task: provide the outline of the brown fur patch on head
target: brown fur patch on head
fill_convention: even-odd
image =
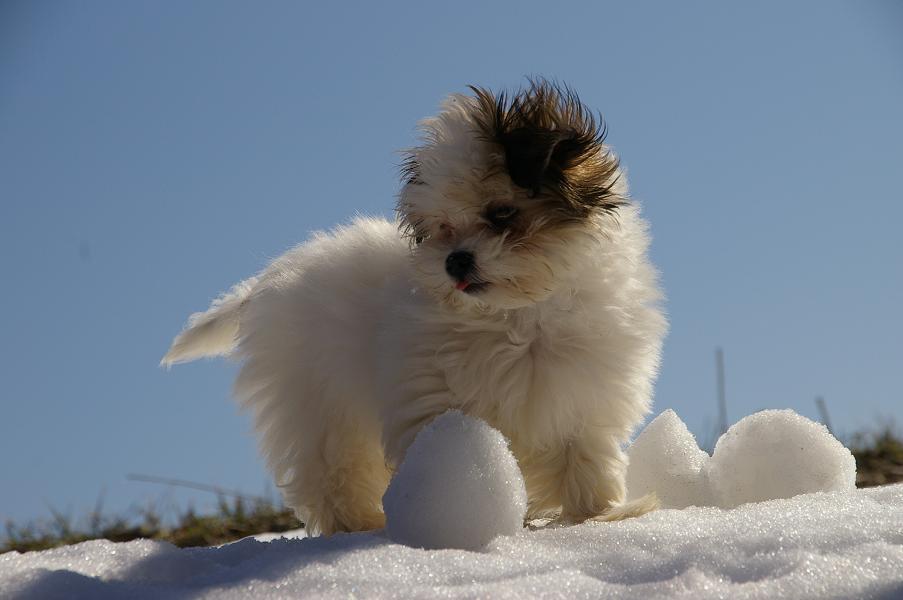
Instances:
[[[531,80],[529,86],[509,97],[505,92],[496,95],[486,89],[470,86],[476,95],[477,111],[475,118],[481,133],[488,142],[498,144],[504,152],[506,171],[515,185],[526,190],[530,196],[550,195],[565,218],[583,219],[595,211],[612,212],[625,201],[612,191],[618,176],[618,158],[603,144],[607,130],[601,117],[597,118],[570,89],[541,79]]]

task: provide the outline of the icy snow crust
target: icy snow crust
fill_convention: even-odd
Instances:
[[[684,508],[690,506],[708,506],[713,503],[707,477],[709,455],[699,448],[693,435],[673,410],[666,410],[654,419],[640,434],[628,450],[629,464],[626,477],[629,501],[652,492],[656,493],[663,508]]]
[[[430,549],[447,548],[479,550],[499,535],[513,535],[522,529],[527,506],[527,496],[522,474],[504,436],[483,421],[452,410],[436,418],[419,432],[384,496],[383,503],[387,521],[386,531],[391,540],[411,546]]]
[[[789,499],[747,504],[732,510],[709,508],[666,509],[619,523],[588,523],[577,526],[528,531],[494,540],[483,553],[454,550],[428,551],[395,544],[382,534],[343,534],[331,538],[281,539],[265,542],[249,539],[218,548],[178,549],[164,542],[144,541],[121,543],[94,541],[44,552],[0,554],[0,598],[224,598],[365,597],[404,598],[466,597],[633,598],[903,598],[903,484],[865,490],[810,494]]]
[[[779,498],[788,498],[799,494],[818,491],[838,491],[855,488],[856,465],[854,456],[822,424],[814,422],[790,410],[769,410],[759,412],[744,418],[728,430],[717,442],[709,466],[708,477],[713,495],[719,506],[730,508],[744,503]]]
[[[629,462],[626,481],[630,500],[652,492],[658,494],[662,507],[713,506],[732,508],[745,503],[792,497],[804,493],[854,490],[856,469],[854,456],[825,427],[790,410],[764,410],[744,418],[732,426],[717,442],[711,457],[699,448],[693,436],[674,411],[666,410],[653,420],[641,433],[628,450]]]

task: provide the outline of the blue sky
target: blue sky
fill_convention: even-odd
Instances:
[[[442,96],[473,83],[495,88],[516,86],[535,73],[566,81],[607,118],[611,141],[629,171],[634,196],[642,202],[655,238],[651,254],[662,272],[671,326],[656,396],[656,412],[673,407],[701,439],[709,438],[715,419],[714,347],[725,348],[729,417],[732,421],[761,408],[791,408],[816,419],[815,395],[825,396],[836,429],[848,434],[903,415],[900,373],[903,362],[903,243],[900,181],[903,153],[903,9],[893,2],[621,3],[348,3],[112,2],[6,2],[0,5],[0,343],[0,520],[46,517],[49,506],[81,516],[104,493],[106,511],[115,513],[144,502],[208,505],[210,497],[124,480],[132,472],[183,478],[261,494],[269,480],[257,456],[249,420],[229,399],[235,365],[213,360],[161,371],[157,362],[190,313],[291,246],[358,213],[391,215],[397,184],[398,150],[415,142],[415,121],[434,112]]]

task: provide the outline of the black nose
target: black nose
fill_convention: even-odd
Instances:
[[[445,262],[445,269],[450,276],[458,280],[464,280],[469,273],[474,269],[474,257],[472,253],[468,251],[462,251],[458,250],[448,255]]]

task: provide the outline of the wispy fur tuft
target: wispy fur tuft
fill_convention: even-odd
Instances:
[[[169,367],[174,364],[192,361],[204,357],[227,355],[234,349],[238,341],[240,313],[252,292],[256,278],[251,278],[238,284],[215,300],[207,311],[192,314],[185,329],[176,337],[167,353],[160,362],[161,366]]]
[[[613,505],[613,506],[591,520],[597,521],[608,522],[624,520],[631,518],[635,518],[656,510],[660,507],[660,502],[656,494],[652,492],[634,500]]]

